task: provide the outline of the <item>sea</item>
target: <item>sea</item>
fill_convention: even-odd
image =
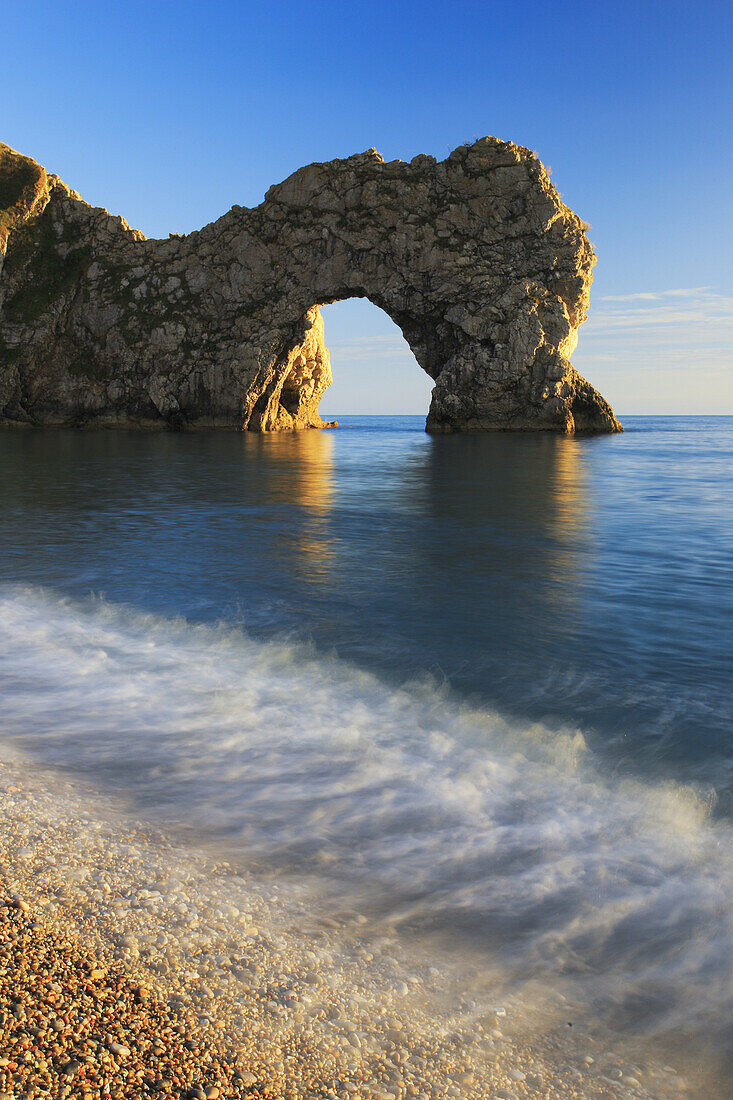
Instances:
[[[337,430],[284,434],[29,430],[0,432],[0,748],[134,807],[136,813],[287,881],[300,881],[398,929],[405,940],[468,955],[505,975],[507,983],[543,983],[581,1002],[610,1033],[629,1033],[730,1064],[733,1004],[733,417],[623,417],[623,435],[588,438],[512,434],[432,436],[418,416],[343,417]]]

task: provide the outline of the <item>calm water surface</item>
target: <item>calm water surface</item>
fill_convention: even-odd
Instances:
[[[733,418],[626,418],[624,436],[576,440],[546,436],[427,437],[421,417],[344,418],[339,431],[287,435],[12,432],[0,433],[0,694],[0,735],[44,763],[72,770],[169,820],[181,819],[249,859],[315,878],[415,932],[443,930],[503,959],[511,973],[565,982],[594,1002],[667,1034],[714,1033],[725,1047],[733,1017],[733,847],[729,821],[733,806]]]

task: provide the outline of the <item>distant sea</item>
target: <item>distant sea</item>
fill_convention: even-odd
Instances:
[[[733,417],[626,417],[621,436],[571,439],[548,435],[428,436],[421,417],[341,417],[339,430],[281,435],[28,431],[0,432],[0,738],[33,759],[126,799],[151,819],[181,824],[249,865],[266,865],[284,877],[306,877],[415,937],[439,937],[502,968],[510,980],[543,982],[585,1000],[608,1025],[729,1050],[733,1020]]]

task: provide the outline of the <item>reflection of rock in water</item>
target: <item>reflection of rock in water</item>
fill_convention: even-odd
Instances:
[[[584,474],[581,444],[569,438],[547,435],[483,435],[432,438],[429,472],[429,506],[446,533],[462,531],[463,547],[451,540],[442,552],[462,554],[465,610],[470,617],[473,608],[480,608],[480,615],[496,618],[496,628],[508,636],[531,627],[524,616],[532,605],[535,630],[537,613],[545,604],[545,614],[557,616],[552,629],[562,631],[563,621],[575,605],[578,579],[589,552],[585,534]]]
[[[273,435],[245,435],[245,454],[256,455],[258,476],[265,472],[263,488],[265,498],[288,507],[288,525],[281,530],[275,553],[288,555],[288,565],[310,582],[317,583],[328,578],[334,554],[330,526],[330,517],[335,495],[333,460],[334,439],[332,434],[317,432],[296,432]]]
[[[494,431],[613,432],[621,429],[609,405],[570,364],[580,324],[585,320],[595,257],[582,221],[562,202],[540,161],[527,149],[490,137],[457,149],[441,164],[427,155],[385,164],[375,149],[343,160],[307,166],[268,191],[265,201],[253,211],[237,206],[217,221],[187,236],[151,242],[102,209],[91,207],[33,161],[0,144],[0,255],[7,249],[0,284],[0,422],[48,425],[124,424],[157,427],[241,427],[260,432],[324,426],[317,407],[332,378],[318,305],[353,297],[368,297],[399,325],[419,364],[435,382],[427,425],[431,431]]]

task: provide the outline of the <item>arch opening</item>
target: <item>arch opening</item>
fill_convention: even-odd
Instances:
[[[364,415],[419,414],[425,416],[431,403],[435,377],[425,364],[430,358],[422,341],[411,332],[408,317],[403,328],[384,307],[359,289],[329,296],[304,311],[273,358],[260,367],[250,385],[244,403],[244,428],[259,432],[338,427],[335,415]],[[335,388],[332,366],[337,365]],[[325,397],[323,412],[319,407]],[[327,343],[325,326],[328,320]]]
[[[419,364],[401,329],[384,310],[365,297],[352,297],[327,303],[320,307],[332,371],[332,381],[321,402],[323,418],[330,420],[346,415],[427,415],[434,381]]]

